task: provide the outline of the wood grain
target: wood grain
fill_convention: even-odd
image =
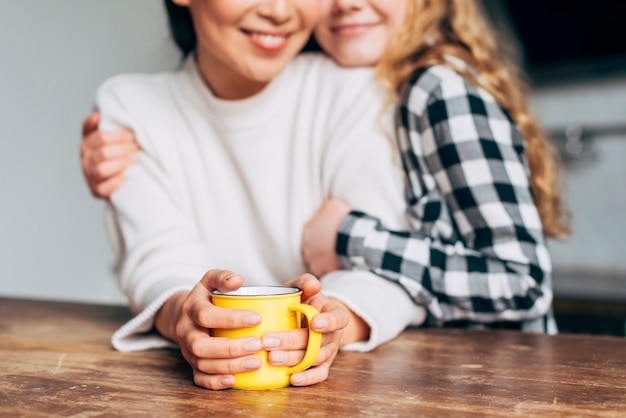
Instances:
[[[164,350],[129,353],[116,352],[110,345],[110,335],[131,316],[126,307],[118,307],[0,298],[0,416],[20,417],[181,416],[329,417],[374,416],[406,417],[453,416],[458,417],[507,416],[626,417],[626,340],[616,337],[577,335],[546,336],[507,331],[482,331],[419,329],[410,330],[371,353],[339,353],[327,382],[304,388],[291,387],[266,391],[210,391],[194,386],[189,368],[177,350]]]

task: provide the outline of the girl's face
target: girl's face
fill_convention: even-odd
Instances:
[[[322,6],[322,14],[320,22],[315,31],[315,37],[322,48],[339,64],[346,67],[373,66],[377,64],[385,51],[391,37],[400,27],[404,22],[407,11],[407,0],[321,0]]]
[[[189,7],[192,16],[197,37],[197,53],[198,65],[205,80],[217,96],[224,99],[241,99],[259,92],[277,75],[281,72],[289,61],[294,58],[306,42],[319,19],[320,11],[320,0],[174,0],[176,4]]]

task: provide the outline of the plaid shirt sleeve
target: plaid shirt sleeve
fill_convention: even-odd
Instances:
[[[385,278],[398,282],[411,296],[415,302],[427,308],[431,326],[469,326],[508,327],[541,332],[557,332],[552,318],[551,261],[530,185],[523,137],[510,117],[487,92],[474,86],[458,73],[445,66],[433,66],[417,72],[406,89],[397,116],[398,144],[407,181],[406,194],[411,231],[390,231],[377,219],[357,211],[352,212],[341,222],[337,243],[337,251],[344,268],[366,268]]]

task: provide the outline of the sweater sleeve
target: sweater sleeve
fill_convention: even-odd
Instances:
[[[426,312],[424,308],[413,303],[407,292],[395,283],[383,279],[368,271],[358,270],[350,271],[340,270],[329,273],[321,279],[324,294],[342,302],[353,312],[367,323],[370,328],[370,336],[368,340],[349,344],[341,348],[346,351],[371,351],[380,345],[393,339],[398,335],[408,326],[417,326],[422,325],[426,317]]]
[[[115,333],[112,341],[115,348],[124,351],[130,351],[174,345],[153,330],[155,315],[166,300],[176,292],[191,290],[207,270],[206,266],[209,249],[179,208],[176,190],[168,176],[159,162],[155,144],[151,143],[139,116],[128,108],[127,104],[137,99],[138,91],[127,88],[125,81],[116,78],[104,84],[98,91],[97,104],[101,117],[100,130],[114,130],[126,127],[133,130],[142,148],[137,164],[126,170],[127,180],[111,197],[108,203],[109,227],[110,236],[117,251],[119,284],[122,290],[128,298],[131,311],[138,315]],[[145,106],[149,106],[150,100],[144,100]],[[134,100],[128,100],[128,95],[132,95]]]
[[[550,278],[551,263],[530,185],[523,138],[507,113],[497,105],[492,97],[444,66],[414,77],[403,98],[398,117],[398,141],[408,182],[407,195],[411,219],[411,231],[392,231],[378,218],[359,212],[352,212],[341,222],[337,247],[344,268],[360,266],[403,286],[416,303],[427,308],[432,323],[437,326],[466,325],[511,326],[529,330],[555,332],[556,328],[550,317],[552,295]]]

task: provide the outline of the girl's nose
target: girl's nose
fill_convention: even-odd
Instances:
[[[343,12],[351,10],[357,10],[363,7],[364,1],[365,0],[334,0],[334,9],[339,11],[343,11]]]

